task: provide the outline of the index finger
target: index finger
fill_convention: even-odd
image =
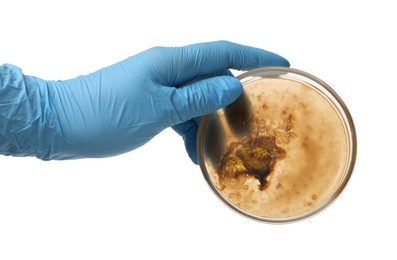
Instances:
[[[151,59],[154,63],[155,67],[167,84],[172,85],[179,85],[191,80],[199,76],[209,75],[218,71],[227,69],[246,70],[268,66],[290,66],[288,60],[279,55],[272,52],[257,48],[238,44],[226,41],[211,42],[194,44],[181,47],[163,47],[151,49],[153,55]]]

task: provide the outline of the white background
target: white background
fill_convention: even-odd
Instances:
[[[231,211],[214,195],[205,182],[198,167],[190,163],[181,138],[169,130],[164,131],[145,146],[129,153],[109,159],[42,162],[34,158],[17,158],[0,156],[0,259],[257,259],[380,259],[396,259],[397,212],[396,125],[396,35],[397,14],[392,1],[209,1],[156,1],[146,0],[139,3],[131,1],[41,1],[0,1],[0,64],[11,63],[21,67],[26,74],[48,79],[66,79],[94,71],[154,46],[179,46],[204,41],[227,40],[271,50],[288,58],[292,66],[318,76],[336,90],[348,106],[355,121],[358,137],[358,157],[353,177],[339,199],[322,213],[305,221],[286,225],[274,225],[259,223],[245,218]]]

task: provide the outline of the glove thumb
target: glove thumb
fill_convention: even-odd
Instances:
[[[187,84],[182,87],[173,89],[175,90],[172,100],[174,106],[175,118],[174,122],[175,124],[183,122],[193,118],[201,116],[215,111],[231,103],[237,99],[242,92],[242,85],[238,79],[232,76],[218,76],[200,80]]]

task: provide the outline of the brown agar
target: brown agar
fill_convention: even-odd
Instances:
[[[214,191],[227,205],[246,216],[262,221],[280,223],[303,219],[320,211],[330,204],[344,188],[354,167],[356,143],[354,125],[347,109],[336,93],[325,84],[312,76],[293,69],[268,68],[247,73],[239,77],[250,104],[250,115],[249,120],[252,126],[249,133],[243,137],[237,136],[230,130],[223,110],[219,110],[202,121],[199,132],[199,150],[203,151],[211,142],[205,136],[214,136],[206,132],[204,127],[212,122],[219,122],[223,127],[221,137],[224,144],[223,152],[217,157],[199,153],[201,166],[205,177]],[[293,74],[291,79],[286,73]],[[219,158],[216,164],[214,158]],[[307,84],[305,77],[309,77]]]

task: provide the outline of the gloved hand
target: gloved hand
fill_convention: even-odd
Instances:
[[[26,156],[35,156],[44,160],[113,156],[130,151],[144,144],[167,127],[173,126],[174,130],[183,136],[188,153],[192,160],[197,164],[196,146],[197,118],[227,105],[236,99],[242,91],[241,83],[232,75],[228,69],[246,70],[264,66],[289,66],[288,61],[278,55],[259,49],[222,41],[171,48],[155,47],[88,75],[62,81],[47,81],[35,77],[22,75],[20,68],[7,64],[0,67],[0,153],[5,155]]]

